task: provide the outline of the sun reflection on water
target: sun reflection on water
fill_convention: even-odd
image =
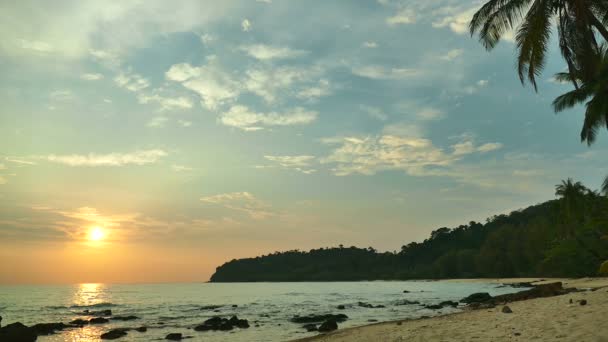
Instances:
[[[110,300],[106,285],[99,283],[88,283],[86,284],[79,284],[77,288],[74,293],[73,300],[73,305],[82,306],[100,305],[104,303],[110,303]]]

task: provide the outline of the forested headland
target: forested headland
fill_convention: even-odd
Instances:
[[[340,247],[320,248],[307,251],[294,250],[274,253],[253,258],[233,260],[217,268],[209,281],[214,282],[304,281],[406,280],[411,279],[469,278],[478,277],[571,277],[594,276],[599,274],[600,265],[608,259],[608,197],[587,188],[580,183],[569,179],[556,186],[557,199],[506,214],[493,216],[482,223],[473,221],[453,228],[444,227],[434,230],[424,242],[412,242],[402,246],[400,251],[390,252],[379,252],[372,248]]]

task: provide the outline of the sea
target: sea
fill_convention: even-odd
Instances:
[[[338,324],[340,329],[380,322],[440,315],[460,311],[462,307],[433,310],[423,307],[449,300],[457,301],[475,292],[488,292],[492,295],[496,295],[520,291],[520,289],[493,283],[476,282],[472,283],[443,281],[362,281],[358,282],[241,283],[125,284],[100,284],[0,286],[0,314],[3,326],[15,322],[31,325],[38,323],[62,322],[67,323],[77,318],[88,319],[94,317],[86,312],[110,309],[114,316],[136,315],[139,319],[128,321],[112,321],[108,323],[65,330],[58,334],[38,337],[38,341],[100,341],[100,335],[114,328],[147,326],[147,332],[130,331],[117,341],[162,341],[168,333],[182,333],[184,337],[191,337],[186,341],[286,341],[312,336],[318,333],[305,331],[301,324],[291,323],[290,318],[315,314],[346,314],[349,320]],[[210,317],[219,316],[229,318],[235,315],[241,319],[248,319],[250,326],[247,330],[236,328],[231,331],[216,331],[198,332],[192,329]],[[421,303],[402,305],[405,301],[416,301]],[[371,305],[360,306],[360,302]]]

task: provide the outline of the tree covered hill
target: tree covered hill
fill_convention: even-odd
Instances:
[[[420,279],[486,277],[576,277],[597,275],[599,267],[608,257],[608,198],[600,195],[569,179],[556,187],[556,194],[560,198],[504,215],[499,215],[489,218],[485,224],[473,222],[453,228],[440,228],[432,232],[429,238],[420,243],[412,242],[403,246],[399,252],[378,252],[372,248],[340,247],[314,249],[307,252],[295,250],[275,253],[258,257],[230,261],[219,267],[211,278],[211,282],[300,281],[332,281]]]

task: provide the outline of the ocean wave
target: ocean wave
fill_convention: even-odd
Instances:
[[[72,308],[91,308],[110,307],[115,307],[120,305],[108,302],[102,302],[100,303],[93,304],[87,305],[73,305],[69,307]]]

